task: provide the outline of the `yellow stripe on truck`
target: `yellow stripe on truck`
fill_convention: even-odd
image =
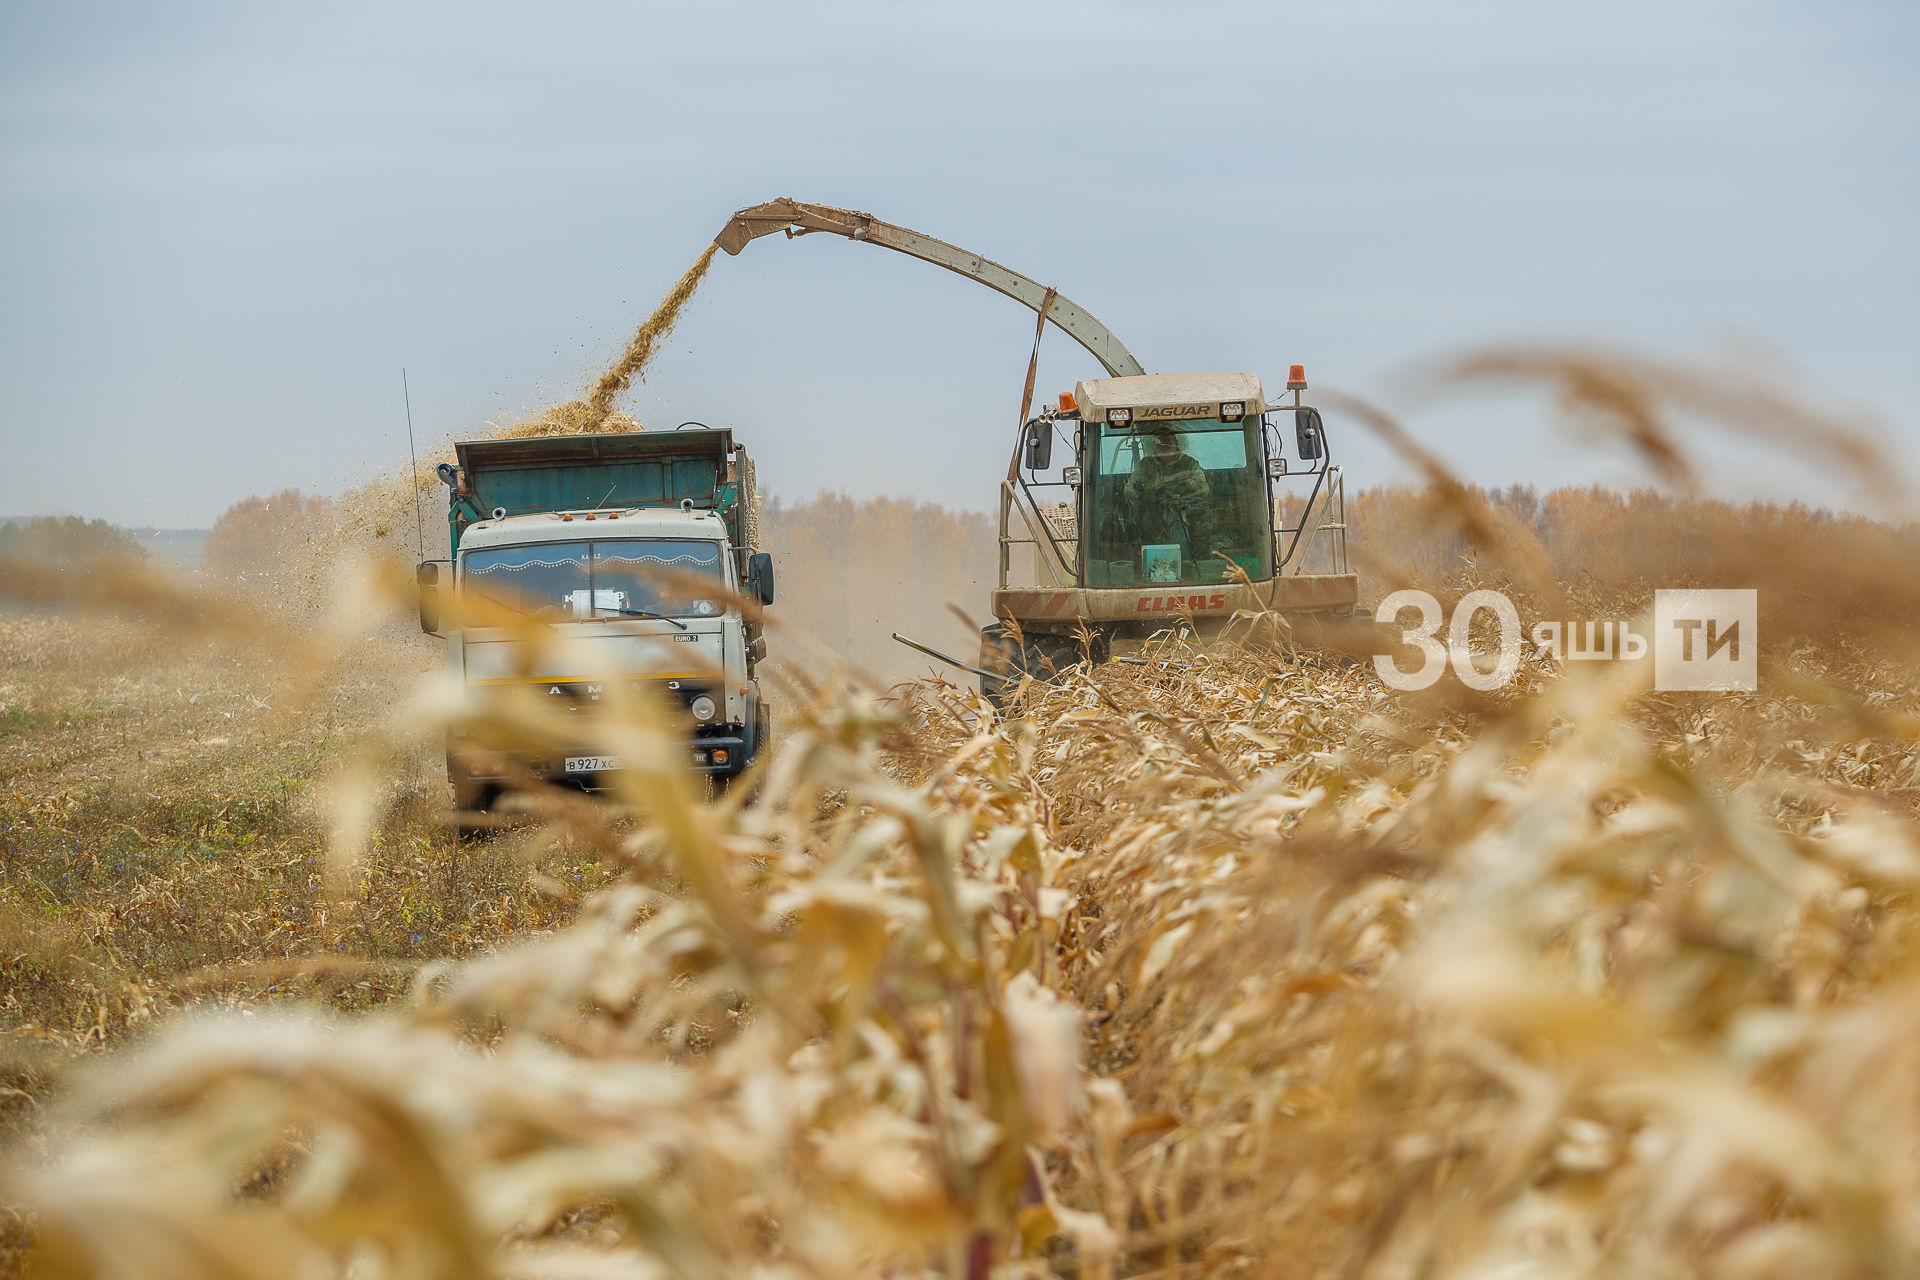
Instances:
[[[469,679],[466,684],[491,686],[520,684],[535,685],[572,684],[602,682],[610,679],[625,680],[658,679],[697,679],[718,677],[721,673],[719,667],[700,671],[657,673],[624,673],[613,676],[602,675],[571,677],[520,677]]]

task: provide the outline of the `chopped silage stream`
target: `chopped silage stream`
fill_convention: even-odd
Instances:
[[[417,466],[400,467],[342,496],[333,525],[309,532],[307,553],[288,565],[282,576],[314,595],[327,588],[336,570],[367,556],[398,561],[412,557],[421,543],[438,549],[444,540],[444,496],[434,466],[455,461],[451,448],[428,454]],[[617,359],[595,379],[583,398],[558,402],[517,420],[486,424],[491,430],[471,433],[474,437],[517,438],[645,430],[639,419],[616,408],[615,403],[645,372],[664,339],[673,331],[712,263],[716,247],[708,245],[637,328]],[[416,530],[416,500],[425,500],[425,508]]]

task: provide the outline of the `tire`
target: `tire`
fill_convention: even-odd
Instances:
[[[1002,623],[994,623],[982,629],[978,665],[981,670],[1005,674],[994,678],[983,675],[979,677],[980,693],[997,709],[1003,709],[1026,670],[1026,652],[1014,639],[1013,632]]]
[[[743,745],[741,755],[740,769],[734,772],[743,772],[754,763],[771,744],[771,710],[763,699],[755,698],[752,718],[743,728]]]
[[[499,796],[499,788],[491,783],[469,783],[454,783],[454,829],[459,836],[468,837],[485,834],[493,829],[493,824],[483,818],[479,821],[470,821],[471,815],[489,815]]]
[[[1046,684],[1071,667],[1089,659],[1097,665],[1110,657],[1110,637],[1103,631],[1093,631],[1090,652],[1077,634],[1026,632],[1023,645],[1015,643],[1013,630],[1001,622],[982,629],[979,667],[985,671],[1004,672],[1003,677],[980,677],[981,693],[997,708],[1004,708],[1024,676]]]
[[[771,744],[771,712],[764,701],[760,701],[745,734],[746,743],[740,769],[729,773],[716,773],[708,775],[712,789],[711,794],[716,799],[725,795],[735,786],[759,757]]]

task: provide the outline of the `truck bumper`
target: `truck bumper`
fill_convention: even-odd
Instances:
[[[491,794],[528,775],[549,783],[595,791],[611,788],[622,761],[584,748],[575,750],[491,751],[449,743],[447,765],[449,778],[464,809],[485,806],[466,801]],[[725,731],[703,734],[687,742],[687,763],[694,773],[728,776],[740,773],[750,762],[754,745],[742,726],[726,726]]]

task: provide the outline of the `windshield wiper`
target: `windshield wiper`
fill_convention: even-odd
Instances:
[[[688,630],[687,626],[676,619],[652,612],[609,606],[594,605],[593,608],[596,615],[603,610],[629,616],[665,621],[683,631]]]

